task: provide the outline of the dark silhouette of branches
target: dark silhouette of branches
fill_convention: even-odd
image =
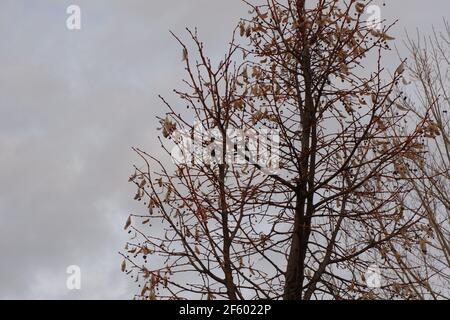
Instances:
[[[408,201],[414,189],[413,181],[421,181],[425,175],[418,171],[413,176],[409,173],[423,152],[421,137],[430,124],[428,109],[424,109],[414,125],[405,125],[409,112],[398,107],[405,97],[401,90],[405,61],[393,67],[394,73],[390,73],[382,58],[393,38],[389,36],[390,25],[376,30],[364,20],[365,1],[320,0],[312,7],[307,7],[304,0],[269,0],[261,5],[248,4],[252,13],[250,19],[243,19],[236,29],[228,50],[221,62],[216,64],[208,57],[196,31],[188,31],[194,50],[177,36],[186,68],[185,90],[175,91],[184,107],[174,106],[161,98],[168,111],[161,121],[161,154],[151,155],[140,149],[134,149],[144,163],[130,179],[138,188],[136,199],[148,205],[148,214],[131,216],[126,226],[133,236],[124,253],[123,270],[136,276],[143,289],[138,298],[185,299],[337,299],[414,298],[419,294],[399,286],[410,265],[399,266],[399,251],[417,234],[416,225],[427,215],[422,202]],[[199,161],[195,157],[184,163],[168,163],[174,144],[180,144],[184,135],[192,138],[201,133],[203,140],[201,147],[212,161]],[[277,147],[276,155],[265,162],[252,153],[251,139],[264,132],[279,133],[268,140]],[[383,280],[379,288],[370,288],[364,275],[372,264],[378,264],[382,270]],[[243,148],[229,135],[230,129],[241,130],[247,134]],[[191,149],[184,156],[196,155],[199,150]],[[413,285],[422,279],[409,278],[409,284]],[[207,149],[212,142],[216,148]]]

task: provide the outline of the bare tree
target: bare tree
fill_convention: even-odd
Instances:
[[[422,37],[418,34],[417,39],[408,38],[407,44],[412,58],[407,68],[411,77],[412,98],[401,102],[398,108],[411,111],[416,118],[420,118],[431,109],[429,120],[422,130],[420,145],[424,152],[421,156],[415,157],[414,170],[409,170],[407,174],[411,179],[411,185],[414,191],[409,201],[419,203],[425,218],[414,226],[416,235],[402,250],[403,254],[397,258],[398,267],[403,271],[401,288],[413,291],[420,299],[448,299],[450,295],[450,197],[448,191],[450,184],[450,170],[449,103],[449,81],[450,27],[445,20],[445,32],[441,33],[436,32],[430,37]],[[404,84],[409,84],[405,79]]]
[[[140,149],[135,149],[145,165],[130,178],[138,187],[136,198],[148,204],[149,214],[130,216],[125,228],[134,236],[127,245],[122,269],[136,277],[143,286],[139,298],[200,299],[363,299],[413,297],[415,293],[397,289],[402,275],[395,262],[398,251],[416,235],[414,227],[423,217],[422,203],[406,201],[412,193],[410,169],[423,150],[418,142],[429,121],[426,109],[415,125],[405,125],[409,113],[397,107],[405,97],[400,88],[405,65],[402,61],[391,75],[382,61],[383,52],[390,49],[389,25],[379,30],[363,19],[368,1],[319,0],[309,8],[303,0],[269,0],[260,6],[249,3],[251,18],[243,19],[235,31],[243,37],[242,41],[233,36],[228,52],[217,66],[208,58],[196,32],[189,32],[195,46],[194,52],[179,38],[187,71],[186,90],[176,92],[187,109],[172,106],[162,99],[169,112],[160,120],[162,133],[161,146],[167,156],[151,155]],[[170,140],[182,145],[182,135],[193,138],[202,134],[201,150],[205,149],[207,161],[198,161],[194,158],[172,166],[165,160],[172,151]],[[372,283],[365,275],[375,263],[381,270],[384,281]],[[242,144],[230,136],[230,128],[246,132]],[[268,158],[251,152],[270,149]],[[261,132],[278,132],[267,139],[261,138]],[[277,149],[267,148],[267,141]],[[418,172],[413,179],[422,179]],[[198,155],[195,145],[191,152]]]

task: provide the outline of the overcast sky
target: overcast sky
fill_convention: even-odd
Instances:
[[[128,214],[142,209],[132,200],[136,189],[126,181],[137,159],[131,150],[132,145],[156,152],[156,115],[164,113],[165,109],[157,99],[159,93],[174,101],[170,90],[180,85],[183,72],[180,49],[169,33],[169,28],[182,36],[185,26],[197,26],[211,56],[221,56],[239,17],[247,15],[247,8],[238,0],[33,0],[0,0],[0,298],[49,299],[130,299],[136,291],[136,285],[120,272],[121,259],[118,254],[127,239],[123,226]],[[396,0],[387,2],[381,13],[387,20],[400,19],[393,33],[402,54],[401,43],[405,29],[413,33],[417,27],[427,34],[434,23],[439,30],[444,15],[450,11],[450,1]],[[73,3],[81,7],[82,30],[71,31],[66,28],[66,8]],[[81,266],[82,290],[68,290],[66,286],[66,268],[70,265]],[[392,67],[398,66],[397,58],[391,57]]]

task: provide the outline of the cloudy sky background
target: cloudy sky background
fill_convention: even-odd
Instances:
[[[247,8],[238,0],[70,0],[0,0],[0,299],[130,299],[136,291],[136,285],[120,272],[121,259],[118,254],[127,238],[123,225],[129,213],[141,209],[133,200],[135,189],[127,180],[137,159],[131,150],[132,145],[157,153],[157,121],[153,117],[166,111],[156,96],[161,93],[175,103],[171,90],[180,86],[183,73],[180,48],[169,34],[169,29],[183,36],[185,26],[197,27],[210,55],[216,57],[222,56],[238,18],[247,14]],[[413,35],[418,27],[423,33],[430,33],[433,23],[438,30],[442,29],[442,19],[450,9],[449,0],[396,0],[387,2],[381,13],[387,20],[400,19],[393,33],[400,53],[406,55],[401,43],[406,29]],[[66,30],[66,8],[72,4],[80,5],[82,12],[82,31]],[[82,290],[69,291],[66,287],[66,268],[70,265],[80,265],[82,274]],[[395,54],[386,62],[394,68],[399,64]]]

